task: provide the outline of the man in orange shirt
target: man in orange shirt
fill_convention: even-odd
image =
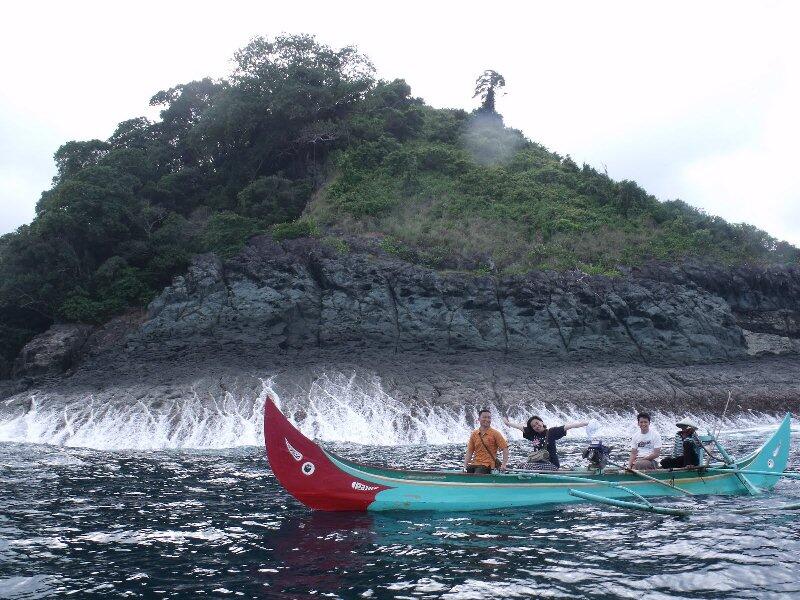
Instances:
[[[469,473],[488,474],[496,467],[496,457],[498,449],[502,450],[503,454],[502,462],[499,468],[501,472],[505,472],[509,456],[508,446],[507,442],[501,433],[491,427],[491,415],[489,409],[481,409],[478,414],[480,427],[471,434],[467,447],[464,464],[465,471]]]

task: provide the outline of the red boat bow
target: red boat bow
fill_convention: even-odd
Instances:
[[[277,407],[269,395],[265,401],[264,428],[267,456],[274,475],[287,491],[298,500],[313,509],[332,511],[365,511],[374,500],[378,492],[389,488],[353,477],[337,467],[319,446],[307,438],[290,423]]]

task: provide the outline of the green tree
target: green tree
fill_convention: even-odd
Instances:
[[[492,70],[485,70],[476,80],[475,88],[473,98],[480,97],[481,101],[481,110],[485,112],[495,113],[495,96],[496,90],[503,88],[506,84],[504,77],[496,71]]]
[[[160,91],[151,98],[150,106],[164,106],[160,114],[161,122],[156,125],[154,133],[158,136],[159,145],[162,155],[158,157],[158,166],[168,171],[176,171],[183,167],[197,166],[199,161],[207,161],[209,157],[205,155],[204,148],[200,147],[192,135],[195,128],[202,118],[215,104],[228,88],[226,83],[216,82],[209,78],[176,86],[167,90]]]
[[[202,168],[188,166],[179,170],[163,175],[152,190],[153,201],[171,211],[187,214],[194,208],[202,203],[205,191],[208,185],[208,179]]]
[[[70,141],[61,146],[54,155],[55,164],[58,172],[54,180],[55,184],[75,175],[88,166],[97,165],[112,147],[109,143],[97,139],[86,141]]]

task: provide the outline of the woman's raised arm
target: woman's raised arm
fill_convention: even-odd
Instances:
[[[520,431],[524,431],[525,425],[512,422],[506,417],[505,418],[504,416],[503,421],[506,426],[514,428],[520,430]]]
[[[588,425],[589,421],[581,421],[577,422],[565,423],[564,426],[565,431],[576,428],[584,427]]]

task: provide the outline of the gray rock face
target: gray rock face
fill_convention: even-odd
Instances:
[[[94,329],[90,326],[77,324],[59,324],[53,326],[47,331],[35,337],[21,351],[13,367],[13,375],[17,377],[52,375],[58,375],[71,368],[77,361],[87,340]]]
[[[745,266],[731,267],[694,263],[687,263],[677,266],[652,265],[632,270],[631,275],[636,278],[654,279],[679,285],[697,287],[720,297],[731,307],[732,313],[741,327],[752,332],[788,337],[792,339],[800,339],[800,266],[795,265],[781,266]]]
[[[95,328],[87,340],[83,350],[83,357],[101,354],[109,348],[113,348],[119,346],[125,339],[130,332],[135,330],[145,320],[146,312],[142,309],[137,308],[129,310],[123,314],[113,318],[102,326]]]
[[[795,354],[800,353],[800,339],[794,339],[787,336],[782,336],[771,334],[760,333],[743,330],[747,344],[747,353],[754,356],[765,355],[776,355]]]
[[[213,255],[198,256],[186,275],[178,278],[149,307],[148,318],[128,343],[133,348],[162,346],[185,347],[209,338],[224,346],[258,346],[283,351],[342,345],[444,353],[471,351],[494,351],[531,356],[566,357],[604,357],[648,363],[694,363],[745,357],[746,341],[726,301],[690,282],[664,281],[642,277],[610,278],[574,273],[535,273],[524,276],[499,278],[436,273],[398,260],[366,254],[336,255],[332,250],[305,239],[279,245],[265,237],[254,241],[239,258],[225,265]]]
[[[648,266],[616,278],[549,272],[516,277],[471,276],[460,273],[436,273],[376,252],[357,251],[343,256],[312,239],[278,243],[265,237],[255,239],[237,258],[224,264],[214,255],[201,256],[151,303],[146,314],[131,312],[96,330],[60,326],[33,341],[17,362],[20,376],[68,369],[80,356],[84,362],[67,377],[40,382],[30,377],[0,383],[0,397],[24,408],[34,393],[50,402],[81,402],[89,396],[97,402],[157,408],[165,403],[204,402],[224,406],[227,397],[257,397],[264,378],[274,378],[280,396],[304,398],[319,380],[331,375],[354,376],[366,386],[376,379],[385,393],[407,404],[464,406],[492,402],[498,406],[521,406],[530,401],[576,406],[722,410],[729,390],[741,410],[793,410],[800,396],[795,377],[800,366],[797,310],[800,306],[800,278],[796,269],[717,268]]]

